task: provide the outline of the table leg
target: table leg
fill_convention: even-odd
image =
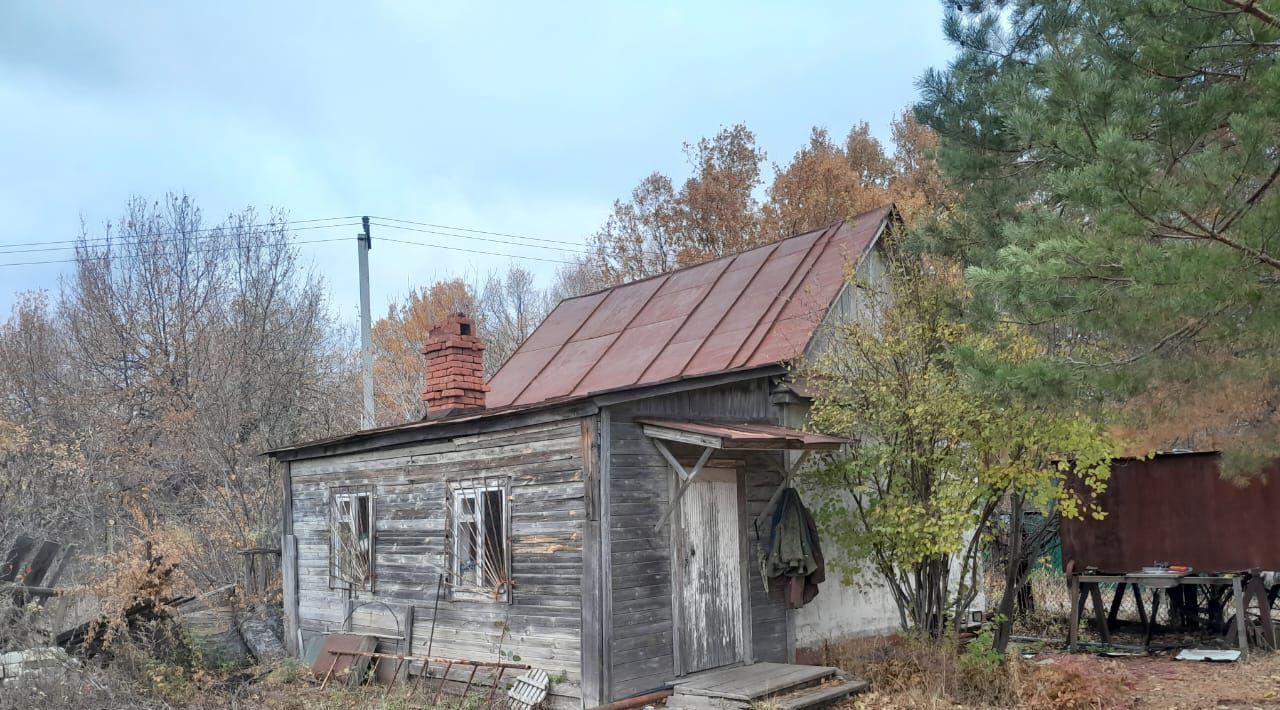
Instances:
[[[1090,583],[1089,594],[1093,607],[1095,620],[1098,626],[1102,642],[1106,644],[1110,644],[1110,634],[1106,617],[1103,610],[1103,603],[1101,594],[1099,584],[1095,583]]]
[[[1121,606],[1129,584],[1122,582],[1117,585],[1107,617],[1108,624],[1114,625],[1117,619],[1119,610]]]
[[[1248,650],[1246,610],[1246,606],[1242,582],[1240,576],[1235,576],[1232,580],[1233,599],[1235,611],[1238,647],[1243,658],[1248,656]]]
[[[1160,602],[1160,589],[1152,589],[1152,609],[1145,628],[1143,646],[1144,650],[1149,646],[1158,617],[1158,613]]]
[[[1260,577],[1252,574],[1247,587],[1251,592],[1250,596],[1256,601],[1259,609],[1262,637],[1265,644],[1272,650],[1276,650],[1276,641],[1274,627],[1272,623],[1270,604],[1265,587]]]
[[[1067,650],[1072,652],[1078,640],[1078,631],[1082,601],[1080,593],[1078,576],[1072,575],[1068,580],[1069,601],[1071,612],[1069,619],[1068,629]]]

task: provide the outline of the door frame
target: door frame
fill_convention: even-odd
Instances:
[[[750,548],[748,538],[748,526],[745,467],[743,461],[719,459],[713,457],[704,464],[704,469],[728,469],[733,471],[736,483],[739,553],[739,579],[742,616],[737,652],[738,660],[721,668],[749,665],[754,662],[752,651],[753,646],[750,583]],[[679,544],[684,533],[683,513],[678,502],[670,517],[668,547],[671,573],[672,637],[673,671],[676,678],[690,674],[681,650],[682,632],[684,627],[680,597],[683,580],[683,568],[678,562]],[[666,468],[669,487],[669,501],[679,487],[681,481],[669,464]]]

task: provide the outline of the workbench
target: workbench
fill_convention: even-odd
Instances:
[[[1084,572],[1068,576],[1070,607],[1074,612],[1070,621],[1067,641],[1068,651],[1078,646],[1079,621],[1083,615],[1086,602],[1092,602],[1093,616],[1103,643],[1111,643],[1110,625],[1114,624],[1126,591],[1132,589],[1143,630],[1143,649],[1149,646],[1159,610],[1161,596],[1170,596],[1170,590],[1181,588],[1189,591],[1194,600],[1195,590],[1202,586],[1230,586],[1235,617],[1234,631],[1242,657],[1249,653],[1248,630],[1245,622],[1249,605],[1256,604],[1261,622],[1263,642],[1272,649],[1276,649],[1276,638],[1270,612],[1272,602],[1259,574],[1246,572],[1218,575],[1185,573],[1136,573],[1114,574]],[[1102,584],[1116,585],[1109,609],[1103,612]],[[1148,616],[1141,593],[1143,589],[1151,589],[1151,612]],[[1184,592],[1180,597],[1185,601],[1188,595]]]

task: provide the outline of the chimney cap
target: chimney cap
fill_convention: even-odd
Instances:
[[[476,337],[474,319],[462,312],[456,312],[448,315],[444,321],[431,328],[428,335],[433,339],[452,336]]]

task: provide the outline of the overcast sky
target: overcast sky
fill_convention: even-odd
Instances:
[[[687,2],[454,4],[415,2],[70,2],[2,0],[0,15],[0,244],[74,239],[83,220],[95,231],[117,215],[131,194],[155,199],[170,191],[187,192],[203,207],[208,223],[244,206],[285,208],[295,220],[368,214],[582,243],[605,220],[612,202],[654,169],[682,179],[687,173],[680,146],[740,120],[752,129],[771,160],[785,163],[817,124],[842,135],[854,121],[867,120],[886,143],[891,117],[914,99],[916,78],[928,67],[944,65],[950,53],[941,38],[938,0],[738,3]],[[529,256],[562,258],[554,252],[407,232],[375,231],[371,265],[375,316],[406,289],[458,271],[476,275],[504,265],[508,259],[379,242],[379,235]],[[356,300],[355,241],[300,246],[326,280],[342,318],[353,319]],[[7,312],[18,289],[55,289],[68,264],[0,268],[0,308]],[[68,258],[68,252],[0,253],[0,263]],[[354,228],[300,232],[299,240],[354,235]],[[527,261],[546,280],[555,264]]]

